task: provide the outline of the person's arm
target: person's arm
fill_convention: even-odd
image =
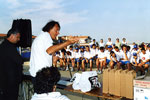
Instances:
[[[57,51],[60,50],[69,45],[75,43],[79,41],[79,38],[77,37],[73,37],[68,40],[66,42],[55,45],[49,47],[46,51],[47,53],[51,55]]]

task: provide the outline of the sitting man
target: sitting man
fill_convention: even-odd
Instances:
[[[36,73],[35,81],[34,86],[34,92],[35,92],[31,99],[32,100],[71,100],[65,96],[60,94],[60,92],[56,92],[56,85],[57,83],[60,79],[60,73],[56,67],[48,67],[44,68]]]

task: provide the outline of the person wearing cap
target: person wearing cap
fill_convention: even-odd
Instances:
[[[136,69],[136,72],[138,72],[139,66],[138,67],[139,63],[139,57],[137,53],[135,51],[132,55],[130,62],[132,66]]]
[[[75,47],[75,51],[73,53],[73,58],[75,59],[72,59],[72,67],[71,71],[74,71],[75,69],[75,62],[77,65],[77,69],[79,72],[80,66],[79,66],[81,62],[81,53],[79,52],[79,48],[77,47]]]
[[[131,54],[127,49],[127,45],[122,45],[121,58],[120,63],[121,61],[121,65],[126,65],[128,70],[131,70],[131,66],[130,62]]]
[[[92,66],[93,61],[91,51],[89,46],[86,46],[86,50],[84,54],[84,59],[86,60],[83,60],[83,67],[85,67],[85,63],[87,63],[88,64],[89,62],[90,66],[90,71],[92,71],[93,64]]]
[[[109,39],[108,37],[108,40],[106,44],[107,45],[112,45],[113,44],[110,37]]]
[[[138,54],[140,53],[140,49],[138,49],[138,45],[136,43],[133,47],[133,49],[131,51],[131,56],[133,56],[133,53],[137,53],[138,57],[139,55]]]
[[[111,51],[110,54],[110,63],[109,64],[111,69],[114,69],[114,67],[117,63],[117,69],[120,69],[120,56],[116,55],[114,51]]]
[[[110,61],[110,52],[111,52],[113,48],[112,49],[112,45],[108,45],[107,48],[109,49],[105,51],[106,58],[105,65],[106,66],[107,66],[108,63],[109,65]],[[105,68],[106,68],[106,67],[105,67]]]
[[[106,68],[106,57],[107,59],[105,52],[105,48],[104,47],[100,47],[100,52],[98,53],[98,57],[96,61],[97,71],[97,73],[101,74],[102,73],[102,69],[105,68]],[[100,68],[100,69],[99,70],[99,68]]]
[[[121,48],[121,41],[120,43],[119,38],[117,38],[115,43],[115,47],[116,45],[120,50]]]
[[[140,58],[140,62],[139,66],[144,74],[145,69],[148,69],[150,62],[149,64],[150,58],[150,57],[147,53],[146,55],[146,51],[145,48],[143,48],[141,49]]]

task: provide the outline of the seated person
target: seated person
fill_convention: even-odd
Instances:
[[[121,55],[122,55],[121,59],[120,63],[121,61],[121,65],[126,65],[129,71],[130,69],[131,71],[130,58],[131,54],[130,53],[127,49],[127,46],[126,45],[122,45],[122,50]]]
[[[110,54],[110,63],[109,64],[111,69],[113,69],[116,64],[117,64],[117,69],[120,69],[120,64],[119,60],[120,62],[120,57],[113,52],[115,51],[111,51]]]
[[[84,59],[86,60],[83,60],[83,66],[84,68],[86,62],[87,64],[90,63],[90,71],[92,71],[92,62],[93,64],[92,55],[90,49],[90,47],[88,46],[86,46],[86,50],[84,54]]]
[[[131,64],[136,70],[137,73],[139,69],[138,64],[139,66],[139,57],[137,53],[133,53],[130,61]]]
[[[105,51],[105,48],[104,47],[100,47],[100,52],[98,53],[98,57],[96,61],[96,64],[99,75],[100,73],[101,75],[103,67],[106,68],[106,55],[104,51]],[[100,66],[100,71],[99,68],[99,64]]]
[[[36,73],[35,81],[34,86],[34,92],[35,92],[31,99],[32,100],[70,100],[70,99],[63,95],[62,96],[60,92],[56,92],[56,85],[57,83],[60,79],[60,73],[56,67],[47,67],[45,68],[44,68]]]
[[[77,70],[79,71],[80,70],[80,66],[79,66],[81,62],[81,53],[79,52],[79,48],[77,47],[75,48],[75,52],[73,52],[72,66],[71,72],[72,71],[76,70],[75,69],[75,64],[77,64]]]
[[[148,54],[146,54],[146,52],[145,48],[142,48],[141,51],[140,58],[140,62],[139,66],[141,69],[144,75],[145,69],[148,69],[149,65],[150,58]]]
[[[62,49],[60,55],[59,59],[60,57],[59,61],[60,59],[60,67],[62,70],[66,70],[66,50],[64,49]],[[63,67],[64,67],[64,68],[63,69]]]

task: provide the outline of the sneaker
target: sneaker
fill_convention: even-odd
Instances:
[[[71,69],[72,73],[74,70],[73,66]]]
[[[69,70],[67,66],[66,69],[67,72]]]
[[[98,74],[102,74],[102,71],[100,70],[97,71]]]

